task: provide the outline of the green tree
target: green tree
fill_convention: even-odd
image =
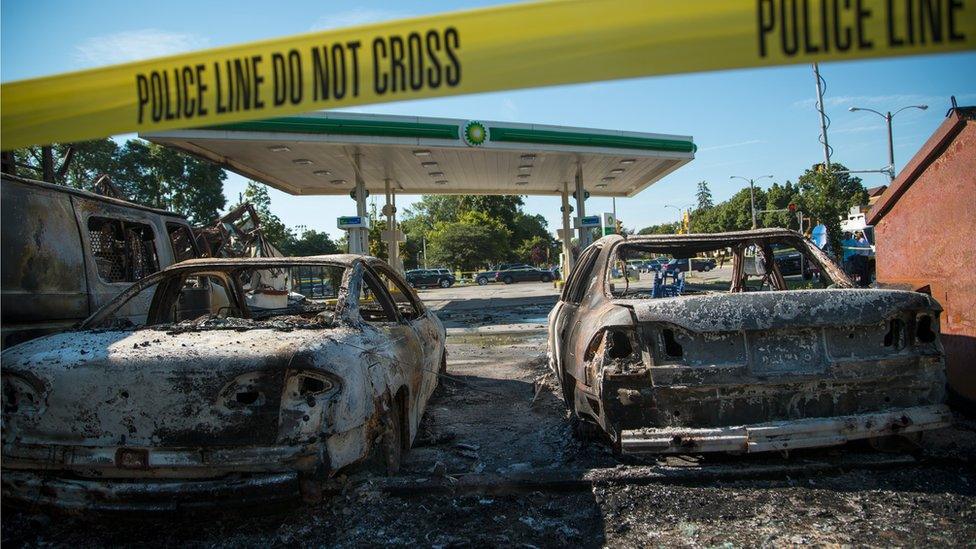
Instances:
[[[215,220],[226,202],[223,193],[223,183],[227,176],[219,166],[140,139],[130,139],[120,146],[110,138],[69,144],[57,144],[45,147],[30,147],[13,151],[12,155],[17,164],[18,174],[86,190],[94,190],[93,184],[100,175],[108,175],[127,200],[144,205],[171,210],[187,216],[192,223],[207,224]]]
[[[551,263],[553,257],[558,257],[558,248],[554,251],[554,246],[551,238],[540,236],[536,236],[529,239],[522,241],[519,246],[515,251],[515,260],[521,262],[539,266],[544,264]]]
[[[511,252],[510,245],[511,231],[499,220],[479,211],[469,211],[460,216],[459,220],[454,222],[438,222],[429,234],[428,245],[429,263],[457,268],[467,271],[475,270],[489,263],[501,261],[508,257]]]
[[[636,234],[643,235],[668,234],[676,234],[680,227],[680,223],[675,222],[671,223],[664,223],[645,227],[639,230]]]
[[[326,232],[320,232],[310,229],[305,231],[298,237],[292,235],[280,248],[282,252],[285,256],[299,257],[321,255],[326,255],[339,253],[339,247]]]
[[[711,208],[713,204],[712,194],[708,186],[707,182],[703,180],[698,183],[696,196],[697,200],[697,210],[701,211]]]
[[[827,228],[828,244],[835,253],[841,249],[842,236],[840,226],[840,218],[845,217],[851,206],[866,205],[867,195],[860,178],[847,173],[836,173],[848,170],[841,164],[833,164],[830,173],[821,170],[819,164],[807,170],[798,180],[797,185],[800,191],[801,201],[800,206],[804,213],[810,215],[815,221],[823,224]]]

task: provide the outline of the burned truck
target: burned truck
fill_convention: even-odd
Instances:
[[[944,359],[939,334],[940,305],[928,295],[904,291],[857,289],[838,266],[799,234],[782,228],[713,234],[605,237],[585,250],[549,317],[550,364],[580,435],[604,438],[623,454],[650,454],[719,452],[744,453],[839,445],[855,439],[890,440],[894,437],[917,438],[921,432],[948,426],[951,417],[944,403]],[[680,258],[720,251],[731,253],[732,263],[697,279],[665,280],[652,272],[646,281],[612,277],[615,265],[665,254]],[[820,273],[815,280],[784,276],[774,255],[783,250],[796,250]]]
[[[6,347],[39,336],[71,328],[141,278],[173,263],[201,256],[191,228],[181,215],[73,188],[2,174],[2,279],[2,346]],[[149,303],[132,302],[125,313],[134,318],[144,315]]]
[[[446,363],[444,326],[426,309],[399,274],[377,258],[348,255],[295,258],[190,259],[143,278],[83,322],[78,330],[42,337],[9,348],[2,353],[2,489],[4,498],[69,510],[166,511],[318,498],[323,481],[352,465],[365,463],[393,473],[417,432],[427,402]],[[246,286],[256,272],[271,273],[288,284],[289,292],[283,297],[259,296]],[[150,302],[144,323],[136,326],[121,312],[136,298]]]

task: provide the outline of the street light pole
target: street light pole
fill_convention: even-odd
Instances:
[[[896,110],[893,114],[890,110],[883,114],[881,112],[868,108],[857,107],[853,106],[849,108],[849,112],[867,111],[880,116],[885,119],[887,127],[888,139],[889,162],[887,171],[889,178],[889,182],[894,180],[895,176],[895,167],[893,147],[893,140],[892,121],[895,115],[907,109],[915,108],[923,111],[927,109],[928,105],[909,105]]]
[[[741,179],[748,182],[750,186],[751,215],[752,219],[752,229],[756,229],[758,227],[757,220],[757,214],[755,205],[754,186],[754,181],[765,178],[773,178],[773,175],[764,175],[754,179],[741,176],[730,176],[730,179]]]

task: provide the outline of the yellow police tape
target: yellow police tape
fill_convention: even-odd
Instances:
[[[0,146],[6,150],[33,144],[82,140],[122,133],[204,126],[308,111],[390,101],[643,76],[787,64],[969,50],[976,44],[976,0],[568,0],[516,4],[294,36],[4,84],[0,90]]]

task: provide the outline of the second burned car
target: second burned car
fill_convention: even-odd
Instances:
[[[415,436],[427,403],[446,364],[445,331],[440,321],[422,305],[400,276],[379,259],[348,255],[296,258],[199,259],[182,262],[144,278],[86,320],[78,330],[32,340],[3,351],[3,495],[8,498],[71,509],[156,511],[316,497],[319,483],[348,466],[366,461],[393,472]],[[144,321],[137,325],[112,317],[129,301],[146,293],[152,298]]]
[[[582,434],[603,436],[624,454],[723,452],[741,453],[837,445],[856,439],[890,440],[949,425],[950,417],[944,402],[944,359],[938,331],[941,306],[928,295],[905,291],[855,288],[839,267],[799,234],[782,228],[717,234],[604,237],[583,252],[549,318],[550,362],[571,413]],[[715,251],[732,251],[732,266],[726,280],[679,281],[669,286],[658,275],[635,281],[609,277],[615,265],[666,253],[681,258]],[[817,281],[786,280],[774,258],[774,249],[795,249],[820,272]]]

